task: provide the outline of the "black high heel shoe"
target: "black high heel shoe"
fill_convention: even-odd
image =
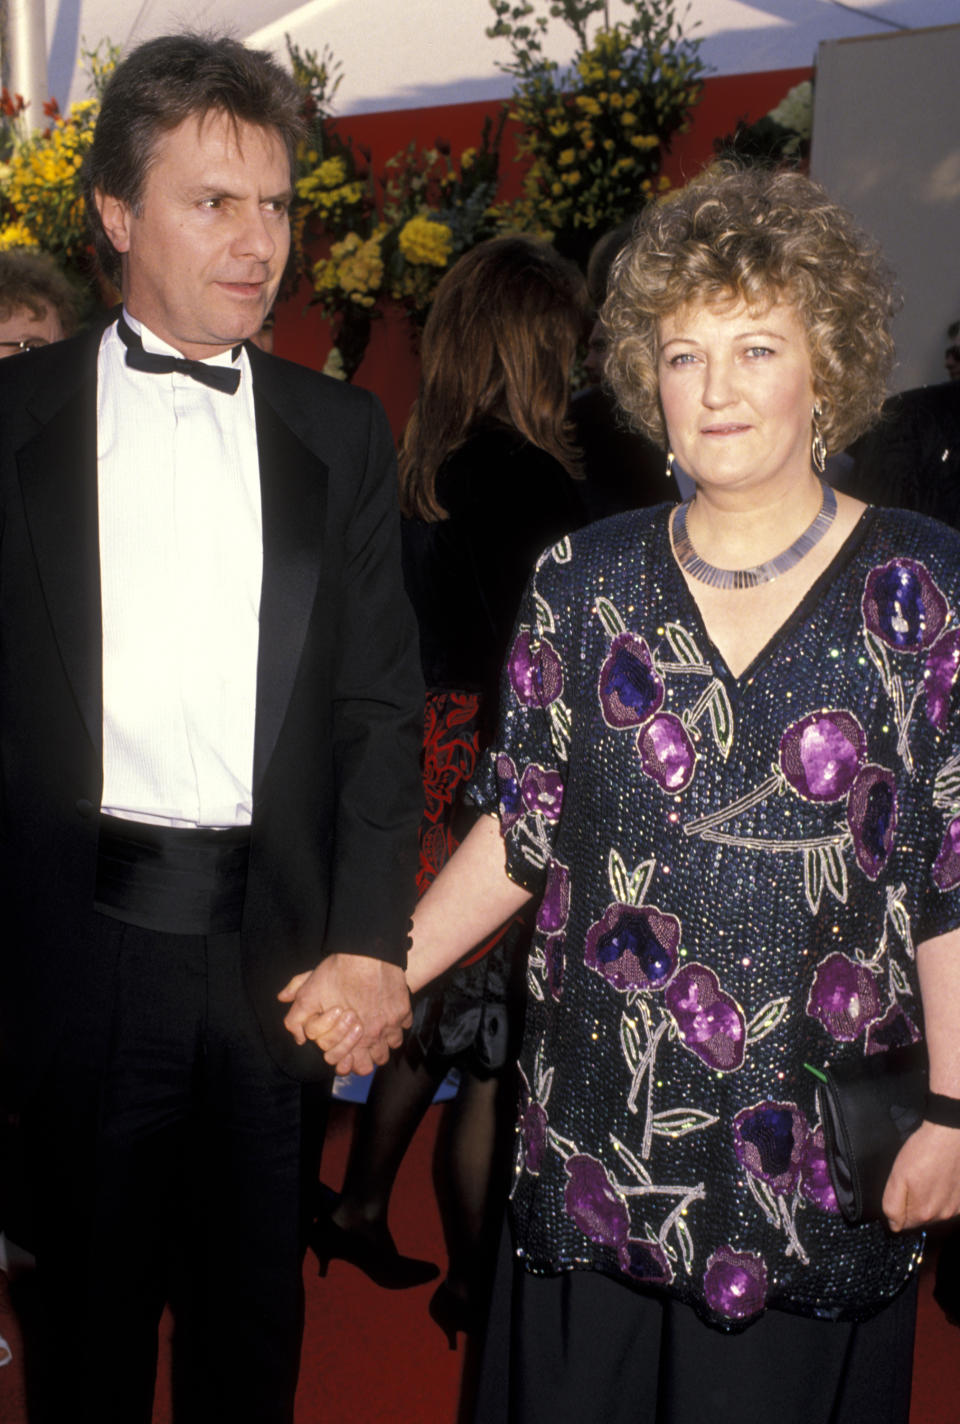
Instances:
[[[317,1257],[320,1277],[325,1277],[330,1260],[341,1259],[361,1269],[376,1285],[393,1290],[411,1288],[434,1279],[439,1275],[439,1266],[426,1260],[401,1255],[390,1240],[377,1241],[357,1231],[343,1228],[333,1221],[332,1212],[337,1202],[336,1196],[331,1194],[332,1201],[325,1205],[310,1233],[309,1244]]]
[[[431,1297],[428,1306],[429,1315],[446,1335],[450,1350],[457,1350],[457,1333],[471,1334],[475,1331],[480,1322],[475,1308],[443,1282],[437,1288]]]

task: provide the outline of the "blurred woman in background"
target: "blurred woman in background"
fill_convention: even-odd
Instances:
[[[518,235],[488,241],[462,257],[440,283],[423,335],[421,389],[401,446],[400,471],[406,585],[418,617],[427,696],[424,739],[424,808],[418,888],[424,892],[474,819],[461,794],[494,730],[499,673],[522,592],[538,553],[582,522],[577,492],[578,458],[567,423],[570,375],[588,311],[585,285],[578,272],[541,241]],[[482,1315],[506,1188],[515,1084],[511,1069],[519,1043],[526,924],[518,917],[418,999],[409,1043],[376,1075],[366,1109],[360,1113],[342,1192],[318,1222],[314,1245],[322,1263],[334,1255],[352,1261],[385,1287],[412,1286],[437,1273],[431,1264],[398,1255],[386,1222],[395,1176],[417,1125],[452,1066],[460,1073],[459,1091],[447,1114],[439,1146],[437,1180],[450,1269],[429,1307],[452,1343]]]

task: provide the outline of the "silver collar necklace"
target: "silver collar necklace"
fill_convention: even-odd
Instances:
[[[834,521],[837,510],[837,499],[831,486],[820,480],[822,492],[821,506],[813,521],[788,548],[774,558],[756,566],[744,569],[724,569],[713,566],[698,555],[691,542],[686,528],[687,514],[691,501],[684,502],[676,510],[673,521],[672,540],[676,558],[682,570],[699,581],[719,589],[736,589],[751,588],[775,579],[796,565],[823,537]]]

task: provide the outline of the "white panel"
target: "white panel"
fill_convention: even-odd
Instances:
[[[905,300],[895,327],[899,359],[892,386],[896,391],[948,379],[942,361],[948,323],[960,318],[960,121],[957,80],[960,69],[960,24],[923,31],[823,45],[818,56],[811,170],[832,196],[854,211],[862,226],[880,241],[900,280]]]

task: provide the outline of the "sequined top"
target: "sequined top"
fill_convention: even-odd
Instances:
[[[838,1213],[826,1169],[814,1078],[803,1067],[868,1055],[923,1035],[915,945],[960,925],[960,535],[919,515],[869,509],[809,594],[741,677],[732,677],[710,639],[669,549],[668,506],[618,516],[575,534],[542,556],[527,592],[504,675],[500,733],[474,791],[480,806],[500,814],[510,876],[541,897],[530,960],[513,1217],[520,1254],[531,1271],[594,1269],[680,1298],[721,1329],[740,1329],[767,1306],[827,1318],[864,1319],[896,1295],[920,1260],[920,1236],[890,1237],[879,1224],[849,1227]]]

